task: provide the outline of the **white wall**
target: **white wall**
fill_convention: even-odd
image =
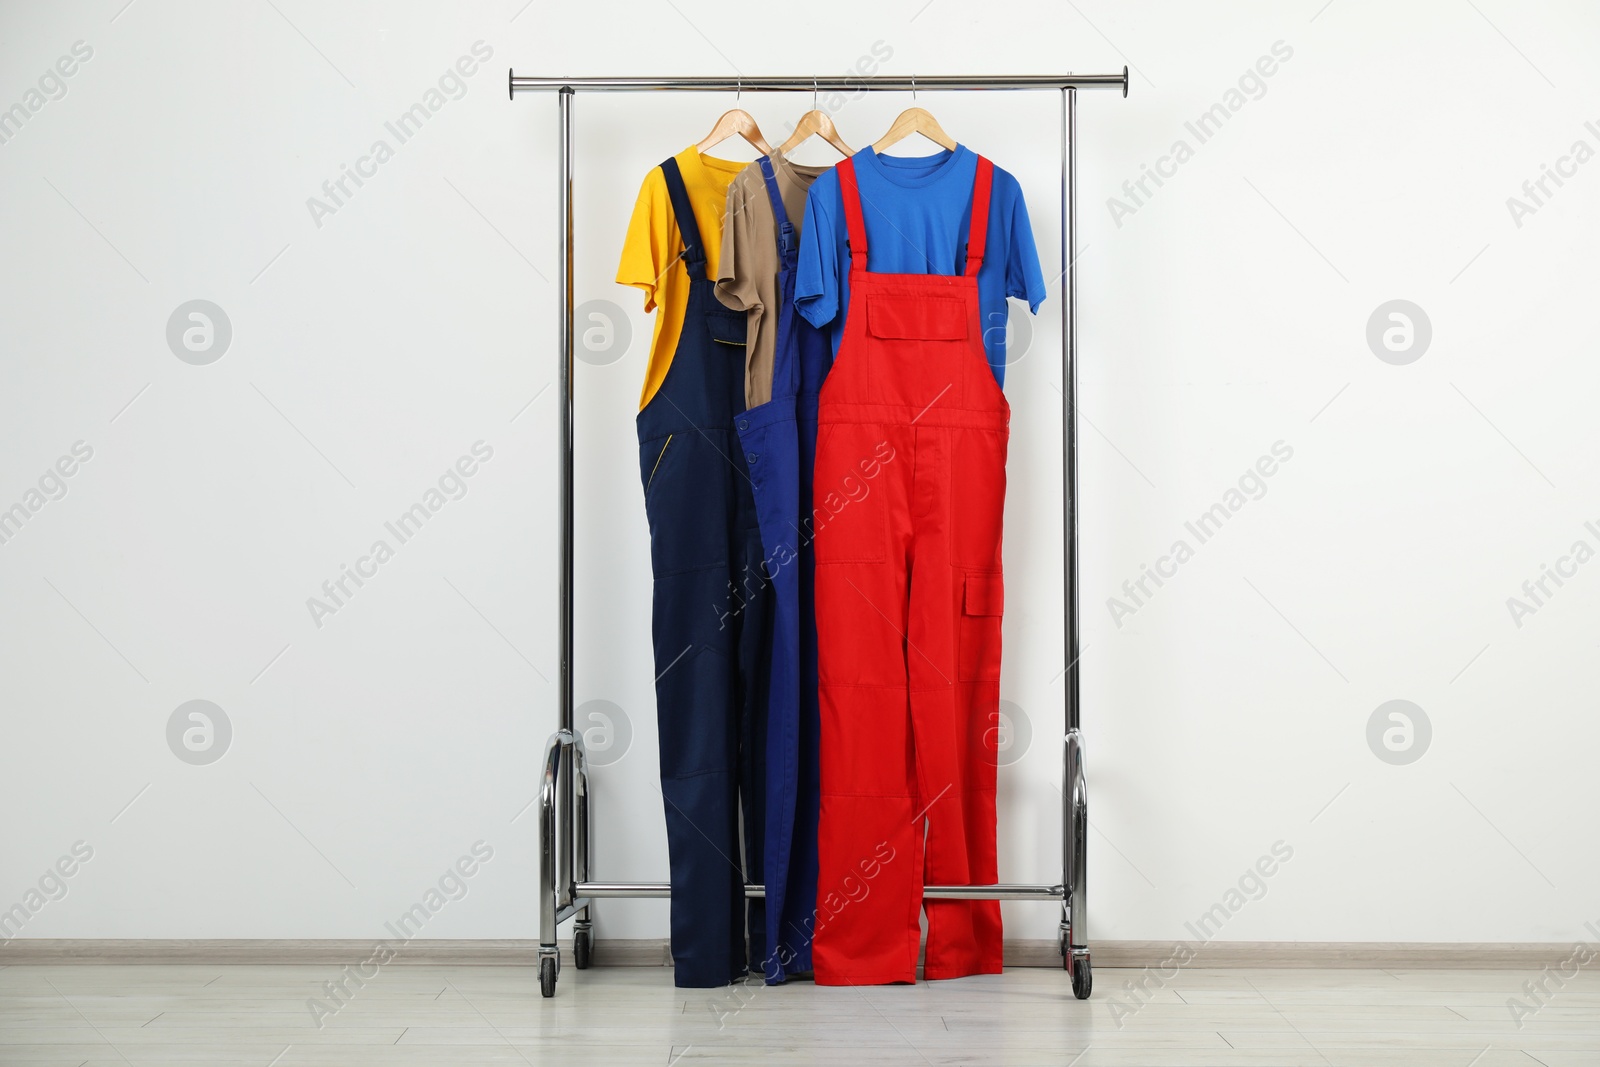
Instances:
[[[1600,566],[1584,566],[1518,627],[1505,602],[1600,520],[1589,408],[1600,379],[1590,352],[1597,166],[1584,166],[1519,226],[1505,201],[1580,138],[1600,148],[1592,57],[1600,16],[1582,5],[1303,3],[1006,5],[809,3],[804,25],[703,2],[347,5],[110,1],[0,8],[0,108],[17,103],[80,40],[93,52],[1,149],[0,508],[16,503],[79,440],[94,453],[0,550],[2,909],[18,901],[79,840],[94,852],[22,928],[24,937],[375,937],[479,840],[494,852],[423,931],[427,937],[535,937],[535,765],[554,720],[554,100],[505,96],[505,69],[552,74],[843,73],[882,40],[894,74],[1135,70],[1131,97],[1085,92],[1081,104],[1084,721],[1093,791],[1092,932],[1097,939],[1178,937],[1279,840],[1294,854],[1222,928],[1224,939],[1571,940],[1599,913],[1600,864],[1585,832],[1595,805],[1594,626]],[[615,702],[632,726],[627,753],[595,771],[602,877],[665,877],[648,633],[649,573],[631,426],[651,328],[634,295],[609,281],[629,208],[646,169],[704,134],[729,97],[581,98],[578,102],[578,296],[625,307],[633,343],[616,363],[580,366],[577,698]],[[1058,878],[1061,687],[1059,293],[1053,293],[1007,383],[1015,411],[1006,555],[1011,578],[1003,697],[1024,710],[1032,741],[1001,778],[1003,878]],[[1056,100],[1052,95],[921,95],[949,130],[1022,179],[1049,276],[1060,263]],[[1381,362],[1365,338],[1375,308],[1400,297],[1426,309],[1432,345],[1409,366]],[[1432,725],[1425,757],[1391,766],[1368,749],[1368,718],[1389,699],[1415,701]],[[195,698],[221,706],[233,730],[223,759],[196,767],[168,748],[168,719]],[[182,362],[167,344],[168,317],[194,298],[223,308],[233,339],[209,366]],[[384,530],[480,440],[494,453],[408,545]],[[1294,453],[1205,545],[1184,530],[1280,440]],[[479,41],[493,53],[407,144],[385,129]],[[1293,53],[1205,144],[1185,129],[1281,40]],[[398,550],[338,611],[315,624],[305,602],[382,537]],[[1105,602],[1182,537],[1197,551],[1119,627]],[[397,150],[335,213],[314,221],[306,202],[381,137]],[[1115,219],[1106,202],[1183,138],[1195,152],[1132,213]],[[885,94],[844,102],[837,123],[854,146],[873,141],[909,98]],[[600,936],[665,936],[665,903],[605,901]],[[770,135],[810,104],[809,96],[744,96]],[[1012,936],[1052,937],[1051,908],[1007,906]]]

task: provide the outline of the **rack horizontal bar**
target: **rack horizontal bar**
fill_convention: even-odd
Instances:
[[[924,898],[980,900],[1062,900],[1066,896],[1062,885],[1004,884],[972,886],[925,886],[923,892]],[[573,888],[576,898],[670,898],[669,883],[636,882],[580,882]],[[746,898],[761,898],[765,896],[765,886],[758,884],[746,884],[745,891]]]
[[[508,69],[510,97],[519,91],[577,90],[607,92],[668,91],[851,91],[935,91],[1120,89],[1125,98],[1128,92],[1128,67],[1117,74],[1009,75],[986,77],[962,76],[856,77],[852,76],[727,78],[723,77],[565,77],[519,76]]]

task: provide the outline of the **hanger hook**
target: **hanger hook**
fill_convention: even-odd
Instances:
[[[814,85],[813,102],[813,110],[817,110],[818,98],[818,80],[816,76],[814,76],[813,81]]]
[[[739,104],[742,99],[742,76],[736,79],[736,105]]]
[[[917,99],[917,92],[915,82],[915,76],[911,75],[911,81],[913,97],[913,102],[915,103]]]

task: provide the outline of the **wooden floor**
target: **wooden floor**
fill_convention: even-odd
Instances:
[[[381,969],[319,1028],[306,1001],[314,997],[335,1008],[323,985],[339,977],[332,966],[12,966],[0,968],[0,1063],[7,1067],[104,1067],[108,1065],[396,1065],[579,1064],[588,1067],[685,1064],[834,1065],[1183,1065],[1257,1065],[1469,1067],[1600,1065],[1600,978],[1588,971],[1571,980],[1518,1029],[1505,1004],[1531,975],[1515,971],[1187,970],[1137,1003],[1122,987],[1136,972],[1100,971],[1092,1001],[1074,1001],[1062,971],[1020,968],[997,976],[901,987],[819,988],[806,982],[711,991],[674,989],[669,970],[642,967],[564,968],[555,999],[539,998],[533,968],[394,964]]]

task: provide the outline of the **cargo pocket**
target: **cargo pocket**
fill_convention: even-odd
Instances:
[[[1002,627],[1004,591],[1003,575],[999,572],[970,572],[965,575],[959,638],[959,681],[997,682],[1000,678]]]
[[[649,499],[658,473],[675,436],[671,433],[658,442],[653,440],[640,445],[641,477],[647,502]]]
[[[729,553],[727,519],[731,472],[725,456],[734,442],[732,432],[687,430],[643,441],[639,447],[640,476],[651,537],[652,568],[655,578],[724,564]]]

